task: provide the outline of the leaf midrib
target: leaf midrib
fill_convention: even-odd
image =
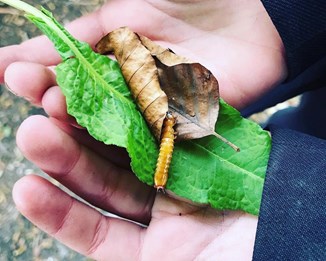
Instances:
[[[94,68],[84,55],[81,52],[77,46],[60,30],[57,32],[58,36],[64,43],[68,45],[71,50],[75,55],[75,57],[80,63],[84,68],[85,71],[88,71],[88,74],[92,77],[95,82],[99,81],[101,86],[109,91],[111,91],[115,96],[120,98],[123,102],[129,103],[133,103],[134,102],[127,98],[118,91],[110,86],[104,79]],[[99,58],[107,59],[107,61],[110,61],[108,57],[98,55]]]
[[[7,0],[1,1],[17,9],[24,11],[28,15],[40,19],[50,28],[52,32],[56,34],[58,38],[62,40],[70,49],[75,55],[75,58],[79,60],[80,62],[89,73],[95,81],[99,81],[104,88],[113,93],[118,98],[124,102],[128,103],[132,103],[134,102],[123,95],[118,91],[110,86],[100,75],[88,61],[86,57],[82,53],[76,45],[76,44],[69,39],[70,33],[64,28],[60,28],[53,20],[54,18],[50,17],[43,12],[19,0],[13,0],[9,1]],[[106,57],[104,56],[99,56],[100,57]],[[109,59],[108,57],[105,58]]]
[[[247,174],[255,179],[258,179],[262,181],[265,179],[263,178],[258,175],[256,175],[249,171],[244,168],[241,167],[235,164],[230,161],[229,161],[208,149],[204,146],[198,143],[191,141],[189,141],[193,144],[203,150],[214,156],[220,160],[221,162],[222,160],[226,163],[233,166],[234,167],[241,170],[242,172],[247,173]]]

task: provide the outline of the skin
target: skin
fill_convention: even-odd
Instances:
[[[67,115],[64,98],[56,83],[53,68],[60,60],[50,42],[44,37],[39,37],[18,45],[0,48],[0,81],[4,80],[11,91],[44,108],[50,117],[32,116],[23,122],[17,133],[17,144],[27,158],[55,179],[94,206],[144,225],[103,215],[88,205],[73,198],[43,178],[32,175],[24,177],[16,183],[13,189],[13,196],[19,211],[37,226],[73,249],[96,260],[153,260],[164,255],[165,260],[251,260],[258,218],[239,211],[222,212],[201,206],[195,206],[161,194],[156,194],[155,190],[139,182],[128,168],[128,158],[125,151],[96,142]],[[200,62],[210,69],[219,81],[221,96],[232,105],[239,109],[253,102],[287,76],[282,41],[259,0],[197,1],[184,0],[166,1],[117,0],[109,2],[96,12],[72,22],[68,27],[75,37],[94,46],[103,35],[120,26],[126,26],[170,48],[179,54]]]

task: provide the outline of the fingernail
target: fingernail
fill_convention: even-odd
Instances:
[[[34,100],[29,97],[25,96],[18,95],[18,93],[17,93],[11,89],[7,82],[4,82],[6,88],[13,94],[18,97],[24,98],[26,100],[31,103],[34,103]]]
[[[17,93],[14,92],[10,87],[6,81],[4,83],[6,88],[12,93],[17,96],[18,96]]]

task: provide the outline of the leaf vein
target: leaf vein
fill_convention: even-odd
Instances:
[[[224,162],[230,165],[232,165],[232,167],[236,169],[240,169],[242,173],[246,173],[247,174],[255,179],[264,180],[263,178],[237,165],[230,161],[226,160],[217,154],[208,149],[204,146],[196,142],[190,141],[192,143],[196,146],[203,150],[219,159],[219,160]],[[236,151],[235,153],[237,153]]]

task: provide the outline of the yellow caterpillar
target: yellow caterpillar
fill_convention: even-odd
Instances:
[[[167,112],[166,116],[163,123],[160,146],[159,154],[157,162],[156,169],[154,176],[154,187],[159,191],[164,192],[166,183],[167,183],[169,167],[171,162],[174,146],[174,142],[176,134],[174,127],[176,123],[176,117],[173,116],[171,112]]]

